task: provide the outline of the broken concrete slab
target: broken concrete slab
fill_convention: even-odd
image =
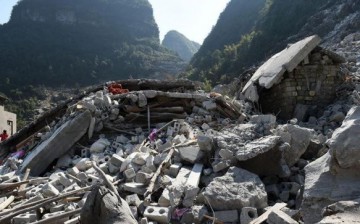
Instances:
[[[203,153],[197,145],[192,145],[194,146],[180,147],[178,148],[180,157],[183,160],[189,162],[193,164],[198,161],[202,158],[204,154]]]
[[[79,140],[86,132],[89,126],[91,118],[91,114],[88,110],[78,115],[78,116],[73,119],[68,121],[58,128],[50,138],[44,141],[32,151],[30,155],[26,157],[21,168],[21,172],[25,172],[26,168],[31,168],[31,175],[36,176],[40,175],[54,160],[58,158],[69,150],[71,146]]]
[[[223,176],[214,178],[206,188],[203,194],[206,199],[206,204],[210,203],[214,210],[218,210],[219,211],[223,210],[240,209],[244,207],[250,207],[263,208],[267,206],[267,196],[264,185],[258,176],[240,168],[234,167],[230,167],[226,174]]]
[[[272,132],[276,135],[280,136],[282,141],[287,143],[291,146],[290,147],[284,148],[284,158],[286,162],[289,167],[293,166],[305,152],[310,142],[311,138],[313,134],[313,130],[305,128],[303,128],[297,125],[287,124],[283,125],[280,125]]]
[[[259,175],[275,175],[286,176],[288,171],[283,169],[285,164],[283,157],[283,152],[280,141],[281,137],[277,136],[266,136],[248,143],[237,151],[236,157],[239,161],[239,165],[243,168],[252,172]]]

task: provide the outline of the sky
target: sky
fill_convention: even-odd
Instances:
[[[153,7],[155,20],[159,27],[160,31],[160,39],[161,41],[166,33],[171,30],[176,30],[184,35],[188,38],[201,44],[216,23],[220,14],[225,8],[227,4],[230,0],[149,0]],[[10,17],[12,8],[19,0],[0,0],[0,24],[7,23]]]
[[[184,35],[191,40],[202,44],[203,41],[210,32],[213,26],[215,25],[220,14],[225,8],[227,4],[230,0],[149,0],[153,7],[155,20],[159,27],[160,31],[160,39],[161,41],[166,33],[171,30],[176,30]]]

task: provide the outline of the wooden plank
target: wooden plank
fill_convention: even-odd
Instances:
[[[276,203],[276,204],[260,216],[257,218],[251,221],[250,224],[260,224],[266,220],[267,220],[268,217],[271,212],[275,210],[279,210],[283,208],[288,204],[284,203]]]

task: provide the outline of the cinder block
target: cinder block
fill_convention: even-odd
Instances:
[[[148,206],[145,211],[144,213],[144,217],[146,217],[150,220],[156,221],[157,222],[166,224],[169,223],[170,217],[170,213],[168,208],[164,207],[160,207]]]
[[[174,163],[176,164],[172,164],[169,169],[169,175],[172,177],[176,177],[179,172],[179,171],[182,166],[182,164],[180,163]]]
[[[14,224],[18,224],[29,223],[37,221],[37,217],[36,213],[28,213],[30,212],[22,214],[21,214],[17,216],[16,216],[12,219],[13,221],[12,223]]]
[[[59,191],[50,183],[48,183],[43,186],[41,191],[44,196],[47,197],[57,196],[59,193]]]
[[[250,222],[258,217],[257,209],[252,207],[243,207],[241,211],[240,218],[240,223],[243,224],[249,224]]]
[[[113,154],[111,158],[110,163],[114,165],[114,166],[121,167],[122,163],[126,160],[120,156],[116,154]]]
[[[215,217],[225,223],[229,222],[230,223],[238,223],[239,221],[239,215],[237,210],[228,210],[224,211],[215,211]]]
[[[131,179],[135,177],[136,175],[136,174],[133,168],[131,168],[126,170],[125,169],[124,173],[127,179]]]

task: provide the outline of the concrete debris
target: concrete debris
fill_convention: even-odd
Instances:
[[[0,223],[26,223],[44,220],[61,220],[66,223],[203,223],[209,221],[217,223],[299,223],[333,223],[337,220],[358,220],[359,189],[360,179],[358,170],[360,157],[357,145],[359,110],[354,104],[360,105],[360,94],[354,89],[345,89],[338,101],[326,106],[324,111],[318,113],[316,107],[300,103],[293,105],[297,112],[286,123],[283,117],[258,113],[251,103],[243,100],[231,99],[218,93],[206,93],[195,88],[194,83],[180,80],[181,85],[175,82],[143,80],[137,81],[126,80],[107,83],[72,101],[36,122],[7,141],[13,144],[5,149],[15,150],[5,158],[0,167]],[[278,55],[271,60],[271,69],[267,66],[257,71],[262,73],[243,90],[248,97],[259,100],[257,85],[275,88],[282,76],[318,56],[325,64],[336,59],[336,55],[324,59],[325,49],[316,48],[319,39],[315,36],[289,47],[284,54],[292,56],[283,61],[278,59],[285,56]],[[112,92],[109,87],[119,84],[123,88],[120,94]],[[311,84],[312,78],[309,82],[310,93],[316,87]]]
[[[206,199],[206,204],[207,204],[217,211],[221,211],[225,210],[236,209],[240,210],[244,207],[248,207],[265,208],[267,205],[267,195],[265,189],[265,187],[258,176],[245,170],[235,167],[230,167],[225,175],[220,177],[216,177],[205,189],[203,194]]]

